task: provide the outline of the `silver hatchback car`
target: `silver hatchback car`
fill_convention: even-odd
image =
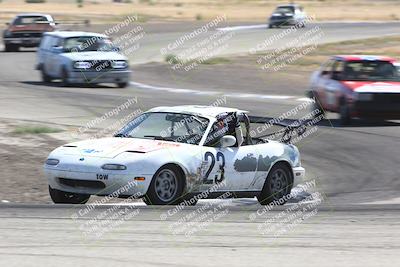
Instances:
[[[113,45],[108,36],[102,34],[86,32],[60,31],[55,32],[49,32],[44,34],[38,50],[38,60],[37,69],[41,71],[43,82],[50,82],[54,79],[61,79],[63,85],[68,86],[71,84],[87,84],[110,83],[116,83],[120,89],[129,85],[131,71],[126,57],[119,52],[119,48]]]

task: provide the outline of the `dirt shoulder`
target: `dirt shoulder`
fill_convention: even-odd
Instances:
[[[2,120],[0,130],[0,166],[2,170],[1,177],[2,184],[0,188],[0,202],[45,203],[51,203],[47,191],[47,181],[42,170],[43,164],[50,151],[63,143],[62,139],[67,139],[64,132],[43,134],[45,133],[28,133],[27,129],[33,125],[21,122]],[[63,130],[58,125],[56,129]]]
[[[108,23],[121,21],[121,17],[134,14],[139,14],[142,21],[157,20],[208,20],[217,16],[225,14],[229,21],[250,21],[265,22],[267,16],[269,16],[277,5],[283,4],[283,1],[273,0],[269,1],[251,0],[247,1],[239,0],[214,1],[210,0],[154,0],[120,1],[123,3],[113,3],[109,0],[84,1],[81,7],[73,0],[61,1],[48,1],[38,4],[27,4],[21,0],[3,0],[0,6],[2,13],[1,20],[8,20],[18,13],[25,12],[49,12],[61,20],[89,19],[94,23]],[[351,20],[355,21],[388,20],[399,20],[400,7],[397,1],[383,0],[379,1],[363,0],[350,0],[346,1],[336,0],[300,0],[295,3],[302,4],[309,15],[315,15],[318,20]]]

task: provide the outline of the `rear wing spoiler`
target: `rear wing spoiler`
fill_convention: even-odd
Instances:
[[[283,127],[296,128],[303,126],[303,125],[300,121],[284,119],[283,120],[276,118],[267,117],[255,116],[248,116],[250,121],[250,123],[258,123],[269,124]]]
[[[287,144],[291,143],[294,136],[299,136],[303,135],[306,130],[306,126],[304,123],[304,121],[296,120],[283,119],[266,117],[254,116],[248,116],[250,123],[270,125],[271,126],[276,125],[274,126],[279,126],[284,128],[282,130],[257,137],[262,139],[266,137],[282,135],[279,141]]]

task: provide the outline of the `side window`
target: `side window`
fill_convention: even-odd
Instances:
[[[218,146],[219,142],[219,141],[222,137],[228,133],[229,128],[227,124],[222,120],[215,122],[212,126],[210,132],[207,137],[205,142],[205,146],[215,147]]]
[[[218,146],[221,138],[226,135],[231,135],[236,137],[235,131],[235,127],[237,119],[235,113],[225,113],[223,116],[219,117],[217,121],[212,125],[210,132],[207,137],[205,141],[205,146],[209,146],[214,147]]]
[[[59,47],[63,47],[64,41],[63,43],[63,38],[58,37],[57,39],[56,37],[56,46]]]
[[[48,49],[48,44],[51,37],[49,36],[44,36],[40,44],[40,49]]]
[[[328,76],[328,77],[331,76],[332,70],[333,65],[335,61],[331,59],[331,60],[328,61],[322,66],[321,71],[321,75]]]
[[[57,44],[57,40],[58,38],[51,36],[50,39],[48,46],[48,49],[50,49],[56,45]]]
[[[333,66],[332,79],[339,80],[341,80],[343,78],[345,63],[342,61],[336,61]]]

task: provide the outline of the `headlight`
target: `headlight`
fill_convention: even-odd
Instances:
[[[12,32],[11,32],[7,30],[5,30],[4,33],[4,37],[11,37],[12,36]]]
[[[105,170],[125,170],[128,168],[124,165],[118,164],[104,164],[101,168]]]
[[[89,69],[91,67],[91,63],[89,62],[79,61],[74,63],[74,68],[81,69]]]
[[[58,164],[59,162],[59,160],[57,159],[52,159],[50,158],[46,160],[46,165],[52,165],[53,166]]]
[[[118,69],[123,69],[128,67],[128,65],[126,61],[112,61],[111,66],[113,67],[111,68]]]
[[[358,95],[358,100],[363,101],[369,101],[373,99],[373,94],[363,93],[359,94]]]

